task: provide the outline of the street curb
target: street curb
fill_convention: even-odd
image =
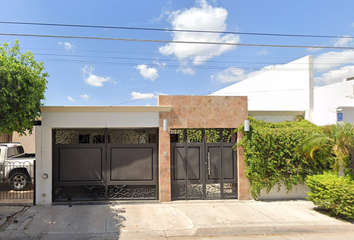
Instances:
[[[271,226],[266,226],[242,226],[224,227],[220,228],[216,227],[210,227],[206,228],[202,227],[197,228],[193,236],[219,236],[242,235],[258,235],[265,234],[269,235],[276,234],[287,234],[310,233],[329,233],[349,231],[354,231],[354,226],[343,226],[323,225],[311,226],[307,225],[291,226],[287,225]]]
[[[160,230],[132,231],[124,231],[113,233],[89,233],[85,234],[71,233],[64,234],[66,233],[34,232],[28,232],[8,231],[0,232],[0,239],[8,240],[13,239],[30,239],[28,240],[37,239],[71,239],[74,235],[76,239],[86,239],[88,238],[99,239],[103,238],[108,239],[115,239],[119,236],[119,239],[162,238],[185,237],[207,237],[230,236],[255,235],[265,235],[288,234],[320,233],[333,233],[354,232],[354,226],[350,225],[345,226],[341,225],[318,225],[314,226],[304,225],[293,226],[285,225],[271,226],[255,225],[253,226],[243,226],[211,227],[196,227],[189,229]]]
[[[195,227],[188,229],[161,230],[149,231],[126,231],[122,230],[121,233],[123,236],[127,234],[132,236],[136,234],[137,235],[145,234],[152,237],[202,237],[225,236],[252,235],[258,235],[287,234],[312,233],[325,233],[348,232],[354,232],[354,226],[348,225],[349,226],[335,225],[305,225],[291,226],[287,225],[269,226],[261,225],[245,226],[241,226],[230,226],[224,227],[220,226],[212,227]]]
[[[0,232],[0,239],[2,240],[19,239],[25,239],[27,240],[36,239],[36,240],[40,238],[42,235],[41,233],[33,234],[31,234],[29,235],[23,232],[11,231],[2,231],[4,232]]]

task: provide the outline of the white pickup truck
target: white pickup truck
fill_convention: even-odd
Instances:
[[[7,180],[14,190],[19,191],[25,189],[28,184],[31,183],[34,176],[34,169],[35,153],[24,153],[24,147],[19,143],[0,143],[0,182],[7,182]]]

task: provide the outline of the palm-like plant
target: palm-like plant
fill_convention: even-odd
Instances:
[[[321,133],[312,134],[306,139],[304,141],[299,147],[300,152],[314,160],[314,153],[321,148],[330,147],[335,157],[335,162],[333,168],[339,175],[344,175],[344,170],[347,165],[349,161],[350,152],[354,149],[354,124],[343,123],[330,126]]]

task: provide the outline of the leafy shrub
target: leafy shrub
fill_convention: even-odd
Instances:
[[[338,177],[336,173],[332,172],[328,172],[326,173],[312,176],[308,176],[306,180],[307,184],[311,191],[307,193],[309,197],[307,199],[313,202],[317,206],[322,209],[329,210],[330,214],[337,216],[344,217],[348,219],[354,219],[354,182],[349,175],[345,176]]]
[[[314,153],[322,148],[331,148],[332,152],[335,157],[334,159],[335,161],[333,167],[334,171],[338,172],[339,175],[344,175],[346,167],[350,166],[350,155],[354,148],[354,125],[349,123],[343,123],[341,124],[336,124],[325,127],[323,132],[317,133],[313,133],[309,136],[303,142],[299,147],[299,152],[314,159]]]
[[[307,175],[311,175],[321,173],[330,169],[333,164],[333,157],[329,148],[324,148],[320,151],[316,151],[314,160],[299,153],[296,149],[307,136],[314,132],[321,132],[322,128],[315,125],[305,120],[300,119],[293,122],[271,123],[257,120],[250,117],[250,124],[251,128],[249,132],[243,132],[244,135],[241,141],[237,146],[243,146],[246,168],[246,175],[251,184],[251,193],[256,200],[264,188],[268,193],[273,187],[278,186],[278,191],[283,183],[288,191],[292,190],[292,186],[304,183]],[[244,131],[242,125],[237,131]]]

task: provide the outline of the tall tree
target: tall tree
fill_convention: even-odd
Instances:
[[[323,133],[317,133],[309,136],[299,147],[300,152],[313,159],[314,159],[314,153],[321,148],[327,147],[331,147],[333,153],[335,157],[335,162],[333,168],[339,175],[343,175],[345,167],[348,165],[350,158],[351,151],[354,149],[354,124],[344,123],[329,126]]]
[[[29,51],[25,53],[20,53],[19,41],[17,39],[11,47],[7,42],[0,45],[0,134],[11,134],[15,131],[23,135],[27,129],[31,134],[32,132],[34,122],[40,115],[42,103],[41,102],[44,98],[44,94],[46,87],[48,74],[44,70],[43,63],[35,61],[33,54]]]

